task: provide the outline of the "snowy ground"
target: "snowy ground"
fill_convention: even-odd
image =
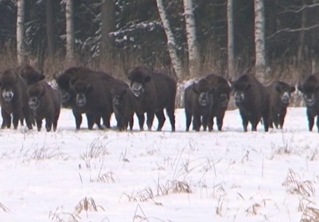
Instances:
[[[163,132],[138,132],[136,123],[134,132],[101,131],[97,130],[89,131],[85,129],[76,132],[73,117],[70,110],[62,110],[57,132],[51,133],[33,131],[27,131],[22,127],[18,130],[0,130],[0,222],[42,222],[46,221],[63,222],[75,221],[114,222],[146,221],[153,222],[176,222],[283,221],[319,221],[319,135],[316,128],[314,132],[308,132],[305,112],[305,108],[289,108],[284,131],[272,130],[267,133],[263,132],[263,128],[260,124],[257,132],[243,133],[238,110],[226,112],[223,132],[184,132],[185,126],[184,113],[182,109],[176,110],[177,132],[171,134],[168,120],[165,124]],[[81,126],[86,127],[86,121]]]

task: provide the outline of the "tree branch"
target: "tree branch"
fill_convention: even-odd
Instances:
[[[308,31],[319,27],[319,24],[314,25],[309,27],[294,29],[288,28],[282,29],[277,31],[271,35],[266,38],[268,39],[273,38],[274,36],[279,34],[283,32],[293,32]]]

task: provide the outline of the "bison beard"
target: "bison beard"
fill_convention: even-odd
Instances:
[[[36,121],[37,126],[37,130],[40,131],[42,127],[42,121],[44,118],[46,123],[45,127],[48,133],[53,126],[53,131],[56,131],[60,112],[60,105],[61,101],[59,92],[55,90],[47,83],[44,80],[33,84],[28,87],[29,103],[30,108],[33,110]]]
[[[208,81],[204,79],[200,79],[197,83],[194,83],[186,88],[184,94],[184,101],[186,121],[186,131],[188,131],[193,118],[193,128],[196,132],[200,130],[201,125],[203,125],[203,130],[206,131],[208,124],[209,119],[211,115],[211,108],[213,104],[213,95],[214,89],[212,89]],[[210,127],[209,130],[213,130]]]
[[[280,128],[281,129],[283,128],[285,116],[286,116],[287,108],[289,106],[291,95],[291,93],[295,91],[295,87],[281,81],[275,81],[267,87],[267,90],[269,94],[270,98],[269,103],[270,101],[270,107],[269,126],[272,128],[274,124],[276,128]]]
[[[243,74],[245,75],[240,76],[236,81],[232,83],[232,88],[234,92],[235,103],[239,110],[242,120],[243,128],[246,133],[247,131],[247,127],[249,122],[251,123],[251,127],[252,131],[257,131],[257,126],[261,119],[263,119],[264,129],[267,133],[268,129],[269,119],[269,96],[265,87],[252,75],[248,74]]]
[[[134,109],[138,117],[140,129],[143,130],[144,120],[144,113],[148,114],[147,115],[147,125],[149,130],[151,130],[155,113],[158,120],[158,124],[157,131],[161,131],[165,121],[164,110],[165,108],[171,124],[172,131],[175,131],[175,100],[177,84],[175,80],[167,75],[161,73],[153,72],[145,67],[135,67],[130,73],[129,71],[128,78],[130,81],[130,88],[134,96],[132,96],[132,101]]]
[[[1,127],[2,128],[6,128],[4,127],[11,128],[11,114],[12,116],[12,120],[14,129],[17,129],[19,121],[19,119],[22,124],[24,119],[25,119],[28,128],[32,129],[33,118],[32,117],[31,111],[28,105],[28,98],[26,85],[15,69],[9,69],[4,71],[4,72],[0,74],[0,82],[1,94],[0,98],[1,108],[1,112],[3,121]]]
[[[318,131],[319,133],[319,73],[317,73],[309,76],[304,82],[304,83],[298,86],[298,90],[302,92],[303,96],[306,106],[308,122],[308,127],[309,131],[312,131],[314,124],[315,117],[317,117],[317,123],[316,123]]]

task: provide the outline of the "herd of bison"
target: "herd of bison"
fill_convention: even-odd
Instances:
[[[44,118],[46,131],[56,130],[58,123],[61,107],[71,109],[74,116],[76,129],[80,129],[82,121],[82,114],[86,114],[88,129],[92,129],[95,123],[99,129],[110,128],[110,117],[114,113],[117,123],[117,128],[121,131],[133,128],[133,115],[136,114],[140,130],[144,130],[145,112],[147,129],[151,130],[155,115],[158,121],[157,131],[161,130],[165,121],[164,108],[171,125],[171,130],[175,132],[175,100],[177,88],[177,83],[175,79],[163,73],[153,71],[143,66],[136,67],[127,73],[128,82],[118,79],[107,73],[93,70],[83,67],[72,67],[54,75],[58,90],[54,88],[45,80],[45,76],[30,65],[24,65],[8,69],[0,73],[0,84],[1,94],[0,98],[2,121],[1,128],[10,128],[12,123],[15,129],[25,123],[30,130],[36,125],[39,132]],[[283,128],[286,112],[290,101],[291,93],[295,91],[295,87],[281,81],[275,81],[266,87],[251,74],[244,74],[234,81],[227,81],[224,77],[214,74],[209,74],[188,86],[184,92],[184,102],[186,121],[186,132],[192,124],[192,130],[200,131],[200,129],[212,131],[215,117],[218,131],[222,130],[224,116],[230,99],[230,95],[234,95],[234,100],[242,119],[243,129],[246,133],[249,122],[252,131],[256,131],[258,123],[262,120],[266,132],[270,127]],[[310,75],[303,83],[298,85],[298,90],[302,92],[306,106],[309,131],[313,128],[315,118],[319,113],[319,73]],[[319,132],[319,118],[317,118],[317,126]]]

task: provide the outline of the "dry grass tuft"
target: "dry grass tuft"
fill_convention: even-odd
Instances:
[[[171,193],[192,193],[192,191],[189,184],[185,181],[171,180],[173,181],[169,180],[163,185],[158,184],[157,189],[157,196],[162,196],[167,195]]]
[[[58,207],[54,210],[56,211],[50,211],[49,214],[49,219],[50,219],[57,222],[80,222],[80,218],[81,219],[78,215],[66,212],[64,212],[63,207]]]
[[[319,220],[319,209],[317,208],[311,207],[307,207],[303,212],[300,222],[318,222]]]
[[[78,215],[83,211],[85,211],[87,215],[88,210],[89,211],[93,211],[97,212],[99,208],[100,209],[104,211],[105,211],[103,207],[98,205],[96,205],[95,200],[91,197],[88,198],[86,197],[83,199],[76,205],[74,214]]]
[[[8,208],[3,204],[0,202],[0,209],[4,211],[5,212],[10,212],[9,208]]]
[[[146,188],[137,192],[134,192],[131,194],[130,195],[125,193],[121,196],[123,196],[127,197],[129,202],[146,202],[150,200],[154,201],[155,203],[154,199],[155,197],[151,188],[149,187]]]
[[[116,174],[111,171],[108,171],[108,172],[101,174],[99,172],[99,174],[96,179],[95,181],[97,182],[106,183],[117,183],[115,182],[119,180]]]
[[[24,163],[28,163],[35,160],[36,161],[50,160],[54,159],[57,160],[61,160],[65,161],[68,160],[69,156],[68,154],[61,152],[62,151],[58,148],[47,148],[43,147],[43,148],[32,150],[34,151],[28,150],[22,154]]]
[[[284,180],[283,186],[286,186],[286,189],[287,193],[294,194],[296,194],[308,197],[313,196],[315,193],[315,189],[311,181],[308,180],[304,181],[300,181],[300,179],[298,175],[291,169],[289,169],[289,171],[285,181]]]
[[[106,148],[106,144],[101,141],[102,140],[98,138],[94,140],[93,141],[89,146],[84,153],[82,153],[80,157],[84,160],[90,159],[94,159],[103,157],[109,155],[109,154]]]

